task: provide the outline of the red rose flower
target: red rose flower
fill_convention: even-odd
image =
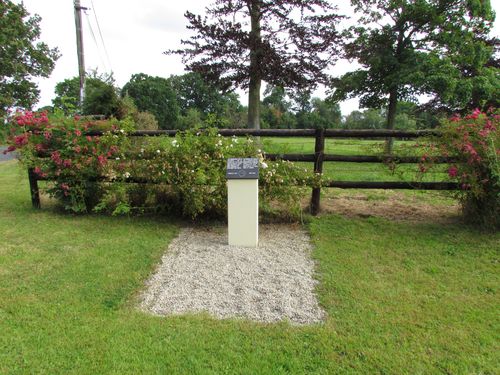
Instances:
[[[458,173],[458,170],[456,166],[451,166],[448,170],[448,175],[452,178],[456,177]]]

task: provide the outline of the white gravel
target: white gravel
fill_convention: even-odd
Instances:
[[[183,229],[178,237],[172,241],[157,270],[147,282],[146,288],[141,297],[141,309],[157,315],[164,315],[205,312],[217,318],[244,318],[261,322],[275,322],[286,319],[293,324],[308,324],[321,322],[326,315],[318,304],[314,291],[317,282],[313,279],[314,264],[310,257],[311,245],[307,233],[299,228],[287,226],[260,226],[259,248],[246,248],[227,245],[227,231],[223,228],[206,229],[198,228]]]

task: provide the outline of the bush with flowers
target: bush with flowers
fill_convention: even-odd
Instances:
[[[222,217],[226,211],[227,197],[225,172],[226,160],[232,157],[258,157],[260,161],[260,199],[264,208],[275,207],[276,202],[288,210],[300,210],[301,186],[309,186],[319,183],[317,179],[292,163],[281,161],[266,161],[253,138],[225,138],[218,135],[216,129],[194,130],[178,133],[174,138],[162,137],[132,138],[127,135],[134,130],[134,123],[132,119],[95,121],[83,118],[68,118],[61,116],[48,117],[46,113],[17,113],[11,120],[8,151],[18,150],[22,162],[42,179],[49,181],[46,190],[52,197],[57,198],[67,210],[75,212],[103,211],[118,214],[140,213],[149,211],[177,213],[193,219],[200,215],[213,214]],[[96,130],[103,131],[103,136],[86,135]]]
[[[491,109],[487,114],[476,109],[472,114],[463,117],[455,116],[443,122],[441,128],[442,136],[434,140],[437,145],[431,145],[432,149],[422,158],[420,169],[424,173],[432,166],[433,154],[439,154],[455,158],[456,162],[449,166],[447,171],[450,179],[459,183],[461,189],[457,193],[463,207],[465,219],[470,222],[478,224],[484,227],[500,228],[500,115]]]

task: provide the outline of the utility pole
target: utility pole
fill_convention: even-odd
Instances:
[[[85,71],[84,52],[83,43],[82,20],[82,16],[81,11],[88,9],[81,6],[80,0],[74,0],[75,20],[76,30],[77,48],[78,60],[80,83],[80,89],[79,104],[80,108],[82,107],[85,95]]]

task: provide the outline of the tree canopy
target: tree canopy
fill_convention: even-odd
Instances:
[[[386,109],[374,109],[370,108],[363,111],[356,110],[347,115],[343,123],[343,127],[347,129],[381,129],[385,128],[386,122]],[[395,128],[403,130],[414,130],[419,127],[417,121],[419,115],[414,112],[415,108],[415,104],[408,102],[400,102],[398,105],[398,109],[395,120]],[[426,123],[424,127],[429,127]]]
[[[414,100],[417,95],[425,94],[437,96],[444,102],[456,101],[459,95],[464,96],[457,101],[465,104],[471,96],[483,80],[465,82],[460,71],[476,78],[481,69],[472,70],[468,68],[471,64],[475,67],[484,66],[487,50],[484,41],[491,27],[494,16],[491,9],[489,0],[457,1],[452,0],[351,0],[355,10],[360,15],[358,25],[351,28],[348,42],[345,43],[345,57],[360,63],[362,68],[333,80],[333,99],[340,100],[359,96],[361,106],[371,108],[387,107],[387,128],[394,128],[398,100]],[[466,51],[471,55],[463,56]],[[387,151],[391,151],[389,142]]]
[[[48,45],[40,41],[40,23],[41,19],[38,15],[30,16],[23,4],[15,4],[9,0],[0,0],[0,117],[4,115],[9,108],[16,107],[30,108],[38,101],[39,91],[32,78],[39,77],[48,77],[52,71],[59,56],[57,48],[50,49]]]
[[[224,90],[229,90],[239,87],[249,90],[248,121],[249,127],[260,128],[260,93],[262,80],[274,86],[304,88],[314,86],[325,79],[325,68],[334,61],[334,57],[337,53],[338,34],[335,27],[340,18],[327,0],[215,0],[211,6],[206,9],[207,16],[203,18],[188,11],[185,15],[189,23],[188,28],[196,32],[190,39],[181,41],[187,48],[166,52],[182,55],[188,70],[200,73],[206,79],[215,83]]]
[[[168,78],[170,84],[176,95],[180,110],[182,115],[186,115],[190,109],[197,109],[205,118],[208,114],[223,115],[228,107],[240,107],[238,95],[231,93],[222,92],[218,87],[204,80],[200,74],[192,72],[181,75],[173,75]]]
[[[241,110],[238,96],[233,93],[223,93],[216,87],[204,81],[198,73],[188,73],[181,75],[173,75],[168,78],[154,77],[141,73],[133,75],[130,81],[125,84],[121,91],[123,96],[130,96],[140,111],[146,111],[154,115],[162,128],[167,129],[180,128],[184,129],[199,125],[210,116],[214,116],[231,126],[233,113]]]
[[[118,95],[113,76],[105,74],[100,74],[96,71],[87,73],[85,88],[85,98],[82,107],[81,114],[86,115],[103,115],[107,117],[120,117],[121,102]],[[54,107],[62,110],[68,114],[72,114],[77,111],[79,99],[80,81],[79,77],[72,77],[56,84],[55,91],[56,95],[52,101]]]
[[[149,76],[149,75],[142,73],[132,75],[129,82],[126,83],[122,89],[122,96],[128,95],[133,99],[135,104],[140,111],[149,112],[154,115],[161,128],[166,129],[170,129],[175,128],[180,112],[180,108],[178,104],[175,92],[172,88],[170,83],[166,78]]]

